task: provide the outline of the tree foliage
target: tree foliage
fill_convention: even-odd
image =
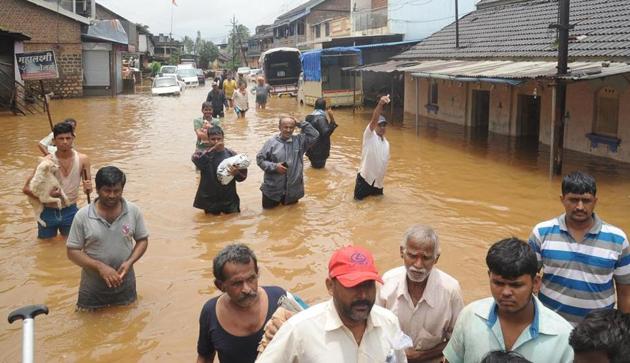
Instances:
[[[201,39],[199,43],[199,47],[196,49],[199,49],[198,56],[198,67],[205,69],[209,68],[209,64],[219,57],[219,50],[213,42]]]

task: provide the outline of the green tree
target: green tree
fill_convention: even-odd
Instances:
[[[152,61],[154,62],[150,63],[149,67],[151,70],[151,75],[154,76],[158,73],[161,67],[161,63],[156,61]]]
[[[169,63],[170,64],[176,65],[180,63],[180,53],[179,49],[177,50],[173,50],[170,56]]]
[[[218,49],[213,42],[201,39],[199,43],[198,66],[203,69],[207,69],[210,63],[217,59],[219,54],[219,50]]]

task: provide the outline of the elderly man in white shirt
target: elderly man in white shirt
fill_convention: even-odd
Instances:
[[[442,351],[445,347],[452,332],[457,318],[464,305],[459,284],[454,278],[435,267],[440,255],[440,249],[438,236],[431,227],[424,225],[414,225],[407,230],[401,242],[400,252],[404,265],[388,271],[383,275],[384,284],[377,295],[376,303],[392,311],[399,319],[403,332],[413,340],[413,346],[406,351],[407,358],[410,363],[421,362],[427,362],[436,363],[441,361]]]
[[[404,335],[400,330],[398,321],[392,312],[374,304],[376,293],[376,281],[383,282],[379,276],[370,252],[360,247],[347,246],[335,251],[329,263],[329,276],[326,280],[326,286],[332,299],[313,306],[295,315],[283,324],[257,361],[258,363],[283,362],[295,363],[336,362],[378,363],[387,362],[407,362],[404,352]]]

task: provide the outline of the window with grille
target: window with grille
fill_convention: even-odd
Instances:
[[[596,101],[596,109],[593,132],[601,135],[617,137],[618,131],[619,109],[619,95],[618,91],[610,87],[604,87],[597,92]]]

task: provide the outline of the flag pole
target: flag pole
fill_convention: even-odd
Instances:
[[[172,1],[171,4],[171,16],[170,31],[169,36],[171,39],[169,39],[169,43],[171,41],[172,37],[173,21],[173,15],[174,1]]]

